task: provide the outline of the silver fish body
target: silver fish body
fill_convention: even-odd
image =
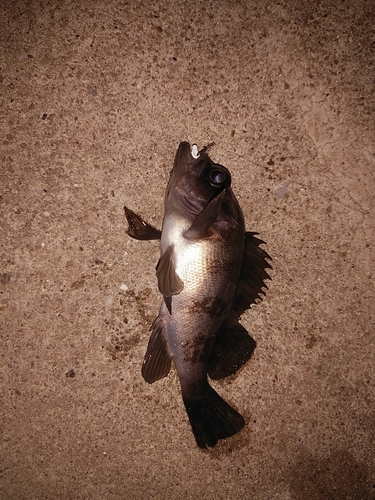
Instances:
[[[271,267],[266,260],[271,258],[259,245],[263,242],[255,237],[255,233],[246,233],[242,211],[230,187],[231,179],[229,171],[221,165],[215,164],[207,154],[208,146],[194,157],[190,143],[184,142],[179,145],[165,196],[165,213],[161,232],[146,223],[125,206],[125,211],[129,224],[128,234],[137,239],[161,239],[161,254],[156,270],[159,289],[163,296],[160,312],[152,326],[152,332],[142,368],[142,375],[147,382],[151,383],[167,375],[173,359],[180,382],[183,400],[198,446],[202,448],[214,446],[218,440],[231,436],[241,430],[245,423],[243,417],[219,396],[209,384],[207,375],[214,379],[222,378],[236,372],[250,357],[256,344],[239,322],[239,317],[263,292],[266,287],[264,280],[269,277],[265,269]]]

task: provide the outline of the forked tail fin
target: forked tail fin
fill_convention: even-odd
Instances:
[[[189,419],[197,444],[201,448],[212,447],[216,445],[217,441],[231,436],[237,433],[244,427],[245,423],[243,417],[219,396],[215,390],[207,384],[208,388],[206,388],[204,398],[193,398],[183,397],[184,403]]]

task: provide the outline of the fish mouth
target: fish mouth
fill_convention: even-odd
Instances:
[[[175,158],[174,163],[173,170],[179,170],[180,168],[184,168],[188,166],[189,163],[191,163],[193,157],[192,154],[192,148],[189,142],[181,142],[179,145]]]
[[[216,144],[213,141],[199,150],[197,144],[190,145],[190,142],[181,142],[176,154],[173,169],[180,174],[187,173],[191,174],[197,177],[201,176],[205,171],[206,175],[206,179],[213,188],[222,188],[219,190],[227,189],[231,184],[231,176],[228,170],[222,165],[214,163],[206,152]]]

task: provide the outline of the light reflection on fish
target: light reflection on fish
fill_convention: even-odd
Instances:
[[[125,212],[129,225],[128,234],[135,239],[144,240],[161,239],[160,258],[156,268],[158,286],[163,298],[159,314],[151,328],[151,335],[142,368],[142,375],[149,384],[169,374],[172,358],[180,381],[183,400],[197,444],[201,448],[214,447],[218,440],[232,436],[243,428],[245,421],[239,413],[221,398],[208,382],[208,376],[212,379],[224,378],[236,372],[251,356],[257,344],[239,322],[240,315],[262,295],[267,287],[264,280],[269,279],[266,269],[271,267],[268,261],[272,258],[259,246],[264,242],[256,237],[256,233],[246,232],[242,211],[231,189],[231,176],[226,168],[213,162],[207,153],[212,144],[199,151],[196,145],[191,146],[187,141],[179,145],[165,196],[165,210],[162,231],[157,230],[125,206]]]

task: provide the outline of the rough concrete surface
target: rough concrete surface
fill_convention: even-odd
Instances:
[[[374,232],[375,142],[374,95],[375,9],[373,0],[188,1],[16,1],[2,2],[0,87],[1,111],[1,258],[0,281],[1,341],[1,411],[0,500],[80,499],[265,499],[375,499],[375,415]],[[142,380],[140,370],[151,326],[161,304],[155,277],[158,242],[138,242],[126,236],[125,203],[159,228],[163,217],[163,196],[177,146],[182,139],[203,145],[216,141],[210,157],[231,169],[234,190],[244,211],[247,229],[259,232],[273,258],[272,278],[266,298],[243,316],[242,322],[258,343],[253,359],[234,377],[213,383],[218,392],[245,416],[247,425],[239,434],[204,452],[197,448],[183,407],[176,372],[150,386]]]

